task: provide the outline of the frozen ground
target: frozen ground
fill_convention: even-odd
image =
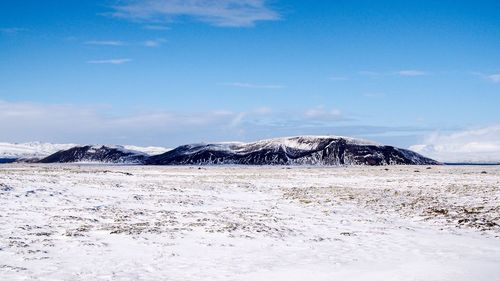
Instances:
[[[442,167],[404,166],[333,168],[237,167],[179,167],[43,165],[0,165],[0,280],[385,280],[454,280],[500,280],[500,167]]]

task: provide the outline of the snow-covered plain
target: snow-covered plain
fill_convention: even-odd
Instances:
[[[385,280],[498,280],[500,273],[500,201],[500,167],[439,166],[333,167],[179,167],[5,164],[0,166],[0,280]]]

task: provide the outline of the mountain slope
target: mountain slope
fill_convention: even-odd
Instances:
[[[143,164],[149,156],[147,154],[137,151],[125,149],[124,147],[120,146],[79,146],[71,148],[67,150],[60,151],[53,154],[40,160],[39,163],[62,163],[85,162],[114,163],[131,164]]]
[[[225,143],[184,145],[160,155],[149,157],[145,164],[157,165],[214,164],[274,165],[391,165],[395,164],[412,165],[430,165],[439,164],[438,162],[411,151],[390,146],[385,146],[366,141],[343,137],[325,136],[299,136],[266,140],[250,143]]]

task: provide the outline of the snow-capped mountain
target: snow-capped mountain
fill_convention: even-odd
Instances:
[[[39,163],[71,163],[75,162],[106,163],[139,164],[143,164],[149,156],[148,154],[141,152],[127,149],[122,146],[89,146],[77,146],[66,150],[62,150],[40,160]]]
[[[149,157],[145,164],[159,165],[208,164],[235,164],[258,165],[391,165],[395,164],[412,165],[432,165],[440,163],[409,150],[386,146],[367,141],[344,137],[330,136],[298,136],[265,140],[249,143],[232,142],[228,143],[198,144],[183,145],[160,155]]]
[[[53,145],[37,143],[20,147],[14,146],[18,150],[18,154],[10,153],[15,158],[42,158],[39,163],[57,163],[90,162],[139,164],[154,165],[195,165],[218,164],[265,165],[389,165],[397,164],[410,165],[430,165],[440,163],[409,150],[377,144],[369,141],[337,136],[298,136],[263,140],[249,143],[237,142],[231,142],[204,144],[192,144],[180,146],[172,150],[159,147],[117,146],[95,145],[77,146],[69,144],[63,145]],[[7,155],[7,150],[3,149],[4,155]],[[12,146],[4,145],[4,147],[9,147],[13,151]],[[57,151],[50,155],[47,153]]]
[[[46,157],[59,151],[66,150],[79,146],[78,144],[58,144],[37,142],[19,143],[12,143],[0,142],[0,163],[17,161],[25,161],[32,162]],[[150,155],[156,155],[164,153],[170,149],[162,147],[157,147],[153,146],[145,147],[130,145],[119,146],[124,149],[140,152]]]
[[[45,157],[58,151],[68,149],[72,147],[76,146],[76,144],[57,144],[36,142],[22,143],[8,143],[2,142],[0,145],[0,158],[10,158],[14,159],[31,158],[40,158]]]

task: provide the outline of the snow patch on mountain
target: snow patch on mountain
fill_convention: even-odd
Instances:
[[[232,149],[236,151],[239,150],[243,152],[257,148],[264,149],[275,149],[282,148],[286,150],[287,148],[291,149],[304,150],[317,150],[321,144],[325,141],[335,141],[344,140],[347,144],[360,145],[371,145],[376,146],[380,144],[362,139],[356,139],[348,137],[338,136],[317,136],[307,135],[305,136],[298,136],[277,138],[262,140],[254,142],[248,143],[235,143],[235,147],[240,146],[240,149]]]
[[[38,158],[47,156],[61,150],[69,149],[70,148],[76,146],[76,144],[58,144],[37,142],[19,143],[10,143],[0,142],[0,158]]]
[[[137,151],[145,153],[149,155],[156,155],[164,153],[170,150],[172,150],[168,148],[155,146],[150,146],[144,147],[132,145],[125,145],[123,146],[125,149]]]

